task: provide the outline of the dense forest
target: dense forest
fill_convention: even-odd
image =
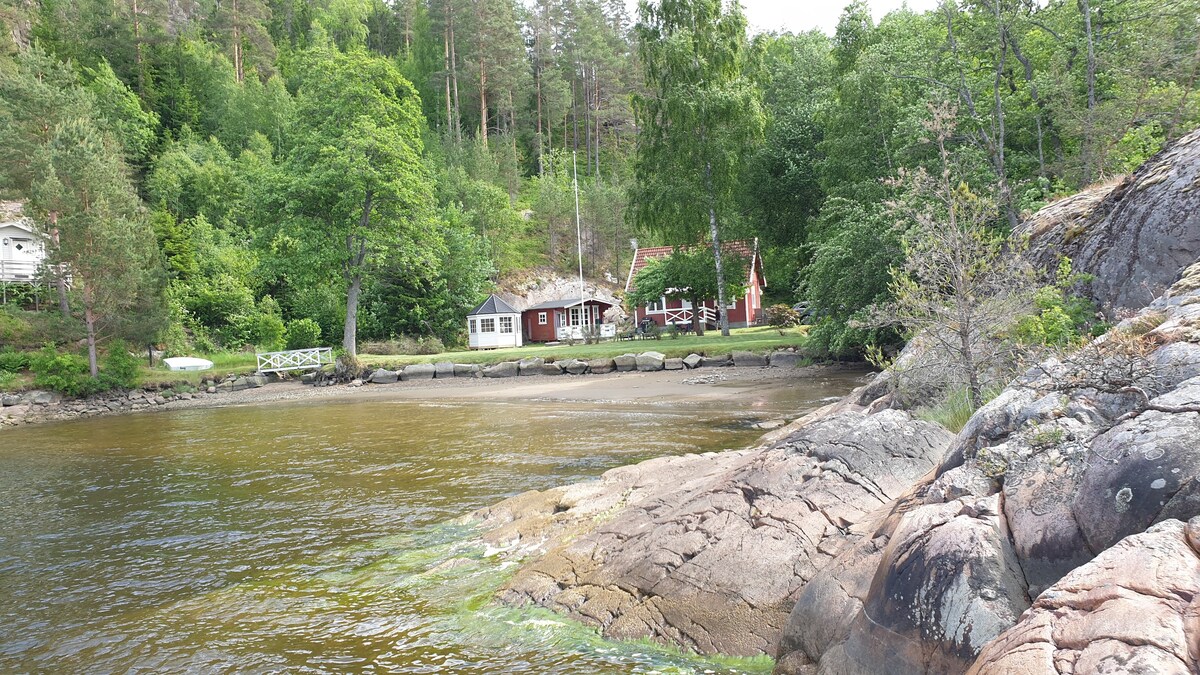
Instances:
[[[1004,232],[1050,199],[1128,171],[1200,122],[1200,0],[967,0],[922,13],[900,10],[875,18],[861,0],[846,7],[834,34],[748,33],[739,6],[714,0],[644,1],[634,17],[619,0],[4,0],[0,7],[0,197],[19,199],[52,242],[52,269],[70,268],[73,284],[60,309],[86,326],[91,341],[152,338],[171,353],[387,339],[402,335],[462,343],[463,316],[500,279],[538,266],[575,270],[574,176],[578,175],[585,275],[619,281],[630,263],[631,243],[686,244],[721,238],[759,237],[764,251],[771,301],[808,301],[821,321],[813,332],[813,350],[842,356],[897,339],[895,333],[853,319],[889,296],[890,271],[904,258],[894,203],[905,196],[899,174],[922,167],[941,173],[946,167],[925,126],[934,104],[952,104],[955,132],[945,140],[955,176],[995,201],[990,226]]]

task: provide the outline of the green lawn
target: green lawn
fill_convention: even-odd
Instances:
[[[663,337],[658,340],[617,340],[588,345],[583,344],[548,346],[534,345],[507,349],[446,352],[432,355],[381,355],[359,354],[360,360],[368,366],[396,368],[409,364],[445,362],[486,364],[536,357],[552,360],[601,358],[648,351],[659,351],[670,357],[681,357],[693,352],[705,355],[727,354],[735,350],[761,353],[787,347],[802,347],[806,339],[807,327],[787,329],[781,334],[778,329],[767,327],[732,329],[730,338],[723,338],[718,331],[710,331],[704,336],[686,335],[675,338]],[[228,373],[244,374],[253,372],[257,365],[254,353],[223,353],[200,355],[214,362],[212,370],[199,372],[174,372],[162,367],[143,367],[143,384],[166,384],[187,383],[196,387],[203,379],[224,377]]]
[[[735,350],[743,351],[764,352],[786,347],[801,347],[805,343],[807,331],[805,327],[784,330],[782,335],[778,329],[768,327],[733,329],[729,338],[722,337],[718,331],[710,331],[702,337],[686,335],[675,338],[663,337],[658,340],[617,340],[588,345],[582,344],[549,346],[531,345],[518,348],[449,352],[433,355],[359,355],[360,360],[372,366],[393,367],[416,363],[452,362],[459,363],[492,363],[538,357],[550,360],[601,358],[648,351],[658,351],[670,357],[681,357],[693,352],[705,355],[727,354]]]

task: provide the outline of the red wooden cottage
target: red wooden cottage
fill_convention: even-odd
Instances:
[[[589,299],[583,304],[578,298],[547,301],[530,307],[523,311],[521,317],[527,341],[547,342],[571,339],[583,339],[583,326],[598,326],[602,337],[612,337],[615,333],[615,326],[604,323],[604,314],[614,304],[598,299]]]
[[[726,242],[721,246],[724,253],[743,257],[749,261],[745,297],[727,298],[729,323],[731,327],[744,327],[754,325],[763,318],[762,301],[762,291],[766,285],[757,238],[751,241],[736,241]],[[659,301],[632,308],[635,322],[639,323],[646,318],[650,318],[660,325],[692,324],[698,313],[707,326],[715,327],[719,318],[716,299],[704,300],[697,311],[693,311],[690,301],[679,298],[662,297]],[[638,272],[645,267],[650,259],[669,256],[673,250],[669,245],[660,247],[638,248],[635,252],[625,289],[628,294]]]

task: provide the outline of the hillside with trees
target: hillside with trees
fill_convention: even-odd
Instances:
[[[461,344],[465,313],[507,273],[537,266],[576,270],[573,180],[578,175],[584,275],[620,278],[630,263],[631,244],[712,245],[715,289],[722,294],[719,241],[758,237],[764,252],[772,302],[806,301],[818,319],[809,347],[818,355],[852,356],[900,344],[899,326],[871,320],[871,309],[894,301],[913,209],[925,209],[902,176],[922,169],[967,187],[988,206],[977,217],[989,231],[1002,236],[1048,201],[1129,171],[1200,123],[1200,4],[1194,0],[948,1],[935,10],[872,16],[862,0],[846,7],[834,34],[749,33],[739,5],[713,0],[643,1],[634,16],[620,0],[242,0],[184,3],[155,0],[41,0],[0,6],[0,197],[21,200],[50,243],[49,276],[72,274],[71,285],[45,281],[63,322],[47,335],[9,315],[4,341],[85,339],[92,355],[110,339],[156,344],[173,354],[284,347],[290,336],[313,335],[353,353],[358,343],[408,336]],[[926,128],[934,105],[952,111],[954,132],[937,144]]]

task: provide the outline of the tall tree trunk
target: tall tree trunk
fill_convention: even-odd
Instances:
[[[480,88],[480,113],[481,117],[480,124],[480,137],[486,149],[488,142],[488,112],[487,89],[487,74],[485,65],[481,59],[480,68],[480,78],[479,82]]]
[[[1014,57],[1022,64],[1025,80],[1030,89],[1030,96],[1036,108],[1035,121],[1037,151],[1038,157],[1038,174],[1041,178],[1046,176],[1046,171],[1044,147],[1044,131],[1042,121],[1044,114],[1044,103],[1041,99],[1034,77],[1032,62],[1022,52],[1016,38],[1009,31],[1008,38]]]
[[[66,279],[66,272],[64,264],[60,263],[55,265],[56,284],[60,313],[64,319],[70,319],[70,311],[68,299]],[[49,215],[51,224],[51,229],[50,233],[52,245],[57,249],[60,247],[60,233],[57,227],[57,212],[52,211]]]
[[[578,117],[578,98],[576,88],[576,75],[579,69],[575,69],[572,75],[571,86],[572,109],[571,113],[572,127],[572,149],[577,152],[578,148],[578,138],[579,134]]]
[[[449,25],[447,24],[443,31],[444,47],[445,94],[446,116],[446,131],[453,139],[453,131],[454,125],[453,118],[451,92],[450,40],[449,39]]]
[[[595,141],[595,175],[598,179],[601,174],[600,156],[601,144],[601,129],[600,120],[601,94],[600,85],[595,68],[593,65],[593,82],[595,86],[595,112],[594,119],[595,131],[594,135]]]
[[[997,26],[998,48],[993,87],[995,116],[995,132],[992,140],[995,148],[994,154],[1001,207],[1007,218],[1011,229],[1015,229],[1019,224],[1019,217],[1013,202],[1011,191],[1007,181],[1005,149],[1006,137],[1006,123],[1001,92],[1001,86],[1003,82],[1004,65],[1007,57],[1007,28],[1004,23],[1000,0],[994,0],[994,9]]]
[[[722,336],[728,337],[730,332],[725,292],[725,277],[719,233],[719,229],[712,175],[711,161],[705,160],[705,185],[709,201],[709,222],[717,279],[719,325]]]
[[[1091,184],[1094,177],[1094,154],[1095,150],[1094,113],[1096,102],[1095,82],[1096,74],[1096,62],[1094,50],[1094,35],[1089,0],[1078,0],[1084,23],[1087,53],[1086,72],[1087,102],[1087,110],[1085,121],[1083,155],[1083,185]]]
[[[592,165],[592,126],[591,121],[593,117],[592,112],[592,97],[588,74],[588,69],[586,65],[581,68],[582,81],[581,85],[584,102],[585,151],[585,165],[588,173],[591,173]]]
[[[356,343],[357,313],[362,277],[361,273],[357,270],[349,276],[350,283],[348,288],[346,313],[342,345],[344,350],[351,356],[357,356]]]
[[[705,323],[703,313],[703,307],[701,301],[696,295],[691,298],[692,310],[692,317],[693,329],[697,336],[703,336],[705,332]]]
[[[457,67],[456,48],[454,16],[452,3],[448,1],[447,6],[449,14],[450,67],[453,95],[454,125],[454,139],[461,144],[461,128],[462,122],[457,75]]]
[[[138,0],[132,0],[132,6],[135,47],[135,63],[137,71],[137,90],[140,98],[145,99],[145,91],[143,53],[142,45],[140,20]]]
[[[241,84],[244,80],[244,69],[242,49],[239,11],[238,0],[232,0],[232,16],[233,50],[236,81]]]
[[[538,175],[542,175],[544,171],[542,154],[543,150],[542,105],[543,107],[542,92],[542,65],[540,56],[535,69],[536,105],[536,142],[535,146],[536,158],[536,164]],[[536,46],[535,49],[540,55],[540,46]],[[538,37],[538,44],[540,45],[540,31]]]
[[[96,318],[93,306],[93,299],[89,287],[83,286],[83,293],[84,315],[86,330],[86,336],[90,374],[92,378],[98,378],[98,367],[96,339]]]

